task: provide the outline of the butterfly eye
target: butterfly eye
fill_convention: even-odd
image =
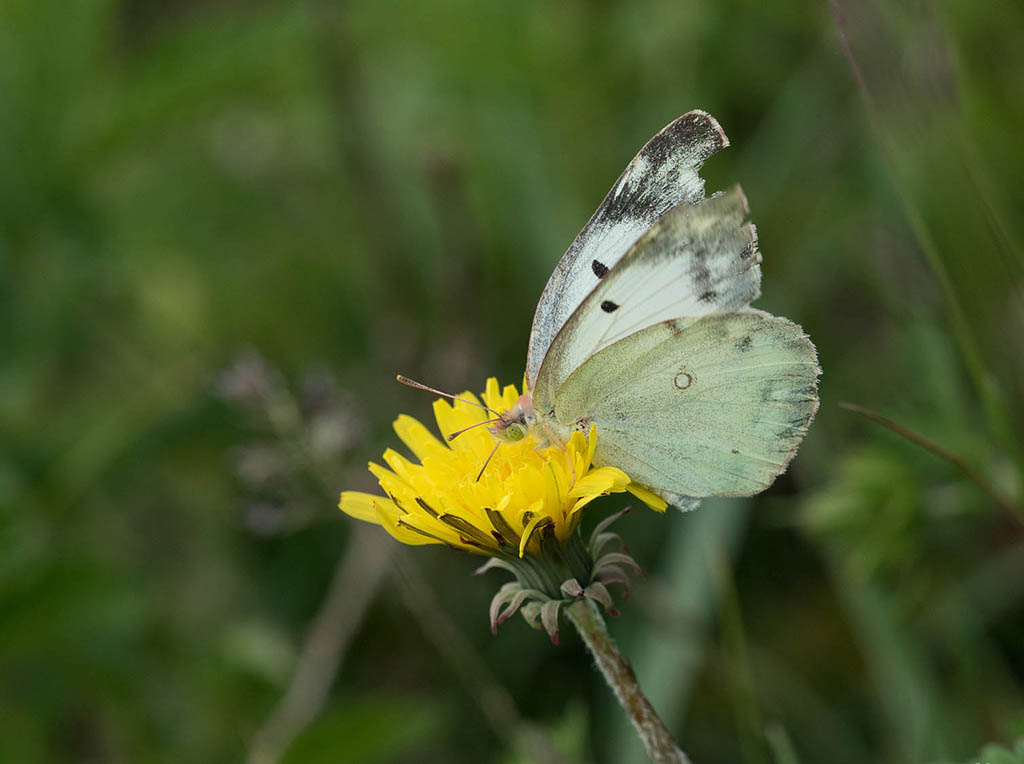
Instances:
[[[513,442],[522,440],[526,435],[526,429],[521,425],[517,423],[512,423],[506,427],[503,434],[505,439]]]

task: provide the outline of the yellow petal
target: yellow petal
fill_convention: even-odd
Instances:
[[[451,433],[461,429],[463,420],[454,409],[447,401],[439,399],[433,403],[433,410],[438,429],[444,439]]]
[[[393,424],[395,432],[403,442],[422,463],[425,458],[441,455],[449,449],[440,441],[420,422],[414,418],[403,414],[398,417]]]
[[[387,469],[375,463],[369,463],[369,471],[374,475],[385,492],[391,495],[397,496],[402,500],[413,497],[418,494],[413,487],[394,473]]]
[[[596,438],[593,437],[594,429],[591,423],[591,435],[585,438],[580,431],[574,431],[571,436],[566,449],[568,457],[572,462],[577,474],[585,474],[591,465]]]
[[[508,407],[503,404],[503,402],[497,378],[491,377],[486,380],[485,389],[483,395],[483,402],[489,407],[498,411],[501,411]]]
[[[521,530],[521,535],[525,532],[529,522],[523,522],[528,513],[533,516],[543,515],[544,499],[538,499],[531,504],[525,509],[519,512],[516,518],[516,522]]]
[[[472,391],[463,391],[456,396],[461,400],[456,400],[454,404],[456,409],[475,414],[479,410],[479,406],[483,404]]]
[[[393,473],[406,483],[413,484],[415,481],[414,471],[418,465],[412,465],[407,459],[397,452],[392,449],[386,449],[382,456],[384,460]]]
[[[592,421],[587,436],[587,446],[585,458],[585,468],[589,468],[593,462],[593,458],[597,443],[597,435],[596,426]]]
[[[593,470],[590,474],[606,474],[610,476],[613,482],[613,486],[610,490],[618,492],[625,490],[627,486],[631,484],[631,480],[627,474],[618,468],[617,467],[603,467]]]
[[[466,404],[458,402],[453,406],[442,400],[434,402],[434,412],[440,433],[446,438],[450,435],[463,429],[483,422],[487,417],[485,411]],[[473,451],[478,451],[486,444],[494,440],[485,427],[478,427],[460,435],[454,440],[449,442],[449,449],[462,453]],[[470,395],[469,400],[476,400],[475,396]]]
[[[348,515],[360,520],[379,524],[379,519],[373,503],[380,498],[364,492],[346,491],[341,493],[338,507]]]
[[[524,529],[523,533],[520,540],[519,553],[521,559],[524,555],[527,544],[538,524],[543,521],[550,521],[550,518],[546,515],[539,513],[534,516]]]
[[[501,401],[502,407],[500,410],[511,408],[515,406],[520,396],[518,391],[514,385],[507,385],[503,388]]]
[[[547,459],[544,472],[545,483],[546,505],[553,508],[562,506],[563,501],[567,499],[570,486],[570,480],[567,469],[561,464],[559,458]]]
[[[418,545],[444,543],[456,546],[464,546],[458,533],[451,528],[436,520],[414,501],[409,501],[409,511],[405,513],[392,502],[375,496],[374,506],[381,525],[396,538],[406,543],[413,543]]]
[[[385,475],[390,475],[393,477],[398,477],[388,469],[373,462],[368,462],[368,470],[379,480]]]
[[[596,498],[616,490],[621,491],[623,487],[618,487],[620,482],[616,473],[625,474],[613,468],[602,468],[591,473],[580,480],[570,493],[570,498],[578,497],[576,502],[567,514],[570,519],[582,508]]]
[[[568,494],[569,498],[574,498],[586,496],[598,496],[611,490],[616,486],[617,476],[609,470],[596,470],[577,480],[576,484]]]
[[[444,542],[420,533],[398,524],[398,522],[393,522],[386,520],[382,520],[380,524],[387,532],[397,540],[408,545],[422,545],[439,544]]]
[[[666,501],[649,490],[642,487],[635,483],[631,483],[624,488],[646,504],[650,508],[660,512],[664,512],[668,505]]]

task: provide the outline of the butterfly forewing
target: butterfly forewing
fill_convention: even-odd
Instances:
[[[729,143],[726,135],[713,117],[702,111],[690,111],[669,124],[646,144],[627,167],[590,220],[561,259],[546,286],[538,304],[530,336],[526,372],[527,387],[534,388],[543,361],[553,340],[566,321],[596,285],[661,215],[677,205],[694,203],[704,198],[704,183],[697,173],[705,160]]]
[[[594,355],[571,374],[555,395],[553,413],[561,428],[587,429],[592,421],[600,434],[594,464],[611,464],[625,471],[634,481],[652,489],[677,506],[692,506],[695,497],[752,495],[766,488],[787,466],[816,412],[818,364],[813,346],[800,327],[785,319],[752,310],[658,323],[626,338]]]
[[[746,221],[747,203],[738,186],[728,191],[690,205],[679,205],[668,212],[647,231],[584,300],[552,342],[536,382],[534,398],[541,410],[571,373],[595,353],[636,332],[667,319],[682,317],[694,318],[712,313],[741,310],[758,296],[760,287],[760,259],[754,226]]]

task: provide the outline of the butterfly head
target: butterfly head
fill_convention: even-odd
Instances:
[[[540,448],[559,444],[549,429],[536,415],[531,395],[527,394],[521,395],[513,406],[504,412],[500,412],[473,400],[449,394],[410,379],[402,375],[398,375],[397,380],[405,385],[437,394],[450,399],[482,409],[494,415],[494,418],[484,420],[447,434],[446,439],[450,442],[462,434],[478,427],[487,426],[488,431],[494,436],[496,443],[476,478],[478,482],[488,464],[501,444],[519,442],[532,435]]]
[[[500,414],[496,422],[487,429],[501,442],[519,442],[528,436],[537,424],[532,399],[529,395],[521,395],[513,407]]]

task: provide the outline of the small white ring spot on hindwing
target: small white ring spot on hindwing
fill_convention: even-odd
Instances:
[[[684,390],[690,387],[695,380],[694,376],[690,373],[685,371],[680,371],[675,377],[673,381],[675,387],[680,390]]]

